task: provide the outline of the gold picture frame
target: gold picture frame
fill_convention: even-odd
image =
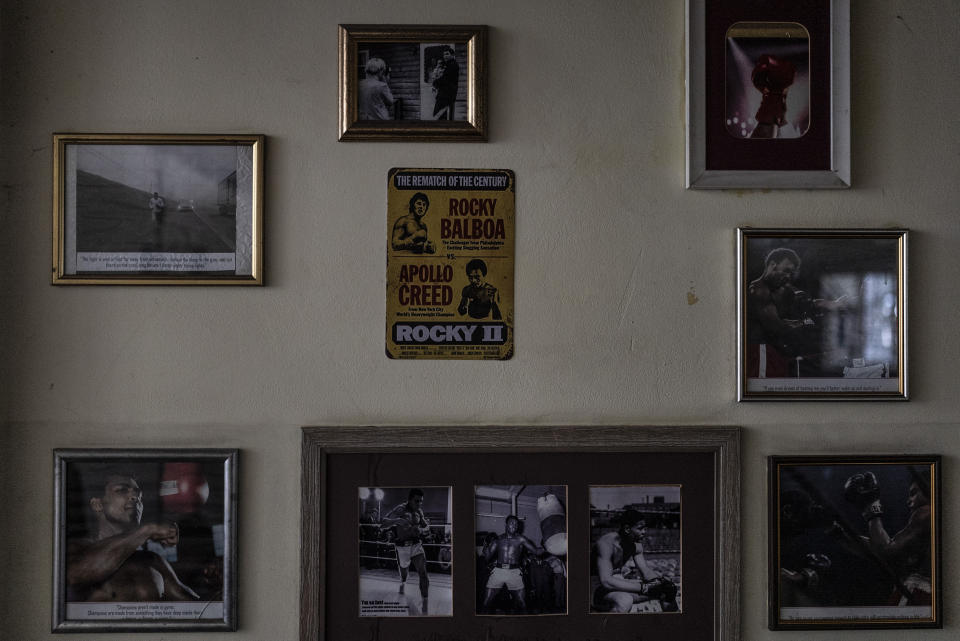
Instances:
[[[483,25],[378,25],[340,24],[338,45],[339,81],[338,137],[339,141],[482,142],[487,141],[487,27]]]
[[[129,284],[174,285],[262,285],[263,135],[54,133],[53,138],[53,246],[52,283],[56,285]]]
[[[941,455],[857,455],[778,455],[768,457],[768,627],[772,630],[812,630],[942,628]]]

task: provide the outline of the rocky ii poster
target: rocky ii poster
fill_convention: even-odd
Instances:
[[[515,176],[511,170],[393,168],[388,175],[386,306],[386,355],[393,359],[464,359],[507,360],[513,355]]]

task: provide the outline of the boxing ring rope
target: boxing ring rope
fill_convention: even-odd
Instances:
[[[395,555],[386,557],[375,555],[358,554],[360,559],[372,559],[380,561],[386,561],[394,563],[398,562],[395,551],[396,545],[393,541],[373,540],[360,538],[358,543],[373,545],[378,547],[383,546],[388,547]],[[447,542],[433,543],[421,542],[422,547],[427,548],[439,548],[437,554],[438,558],[444,549],[451,553],[451,543]],[[443,570],[449,570],[452,566],[452,554],[449,560],[437,560],[425,559],[426,564],[436,564]],[[359,527],[374,528],[378,531],[382,530],[382,524],[371,524],[359,523]],[[441,523],[439,524],[431,524],[426,527],[433,528],[444,528],[453,524],[449,523]]]

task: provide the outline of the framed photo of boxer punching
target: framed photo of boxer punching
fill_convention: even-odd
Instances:
[[[940,455],[878,456],[773,456],[768,458],[769,498],[769,628],[773,630],[908,628],[942,628]]]
[[[433,638],[460,641],[488,638],[579,640],[594,637],[598,628],[609,641],[709,639],[731,641],[739,637],[739,427],[566,426],[303,427],[302,454],[301,641],[380,638],[402,641]]]
[[[907,400],[907,283],[908,231],[903,229],[767,229],[739,228],[737,235],[738,259],[738,400]]]
[[[686,187],[695,189],[738,188],[844,188],[850,186],[850,139],[849,0],[771,0],[760,3],[750,0],[686,0],[687,31],[686,108],[687,118]]]
[[[55,496],[53,632],[80,632],[233,631],[237,629],[237,449],[167,449],[145,450],[92,449],[54,450]]]

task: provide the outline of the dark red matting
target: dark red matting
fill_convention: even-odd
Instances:
[[[551,641],[597,639],[616,641],[684,641],[713,638],[715,597],[714,578],[718,557],[713,538],[716,527],[714,454],[709,452],[675,453],[482,453],[328,454],[324,493],[328,503],[324,526],[326,585],[322,624],[328,639],[366,641],[482,641]],[[416,618],[359,617],[358,488],[379,486],[453,486],[453,617]],[[567,486],[568,546],[568,615],[515,616],[476,616],[475,585],[474,486],[508,484],[550,484]],[[590,527],[588,485],[634,485],[681,484],[681,586],[682,614],[589,614],[590,590]]]
[[[707,0],[705,4],[706,134],[706,170],[831,170],[831,76],[830,47],[831,35],[830,0]],[[725,68],[726,32],[735,22],[796,22],[804,26],[810,34],[810,127],[803,137],[792,139],[756,140],[737,138],[727,132],[725,126]]]

